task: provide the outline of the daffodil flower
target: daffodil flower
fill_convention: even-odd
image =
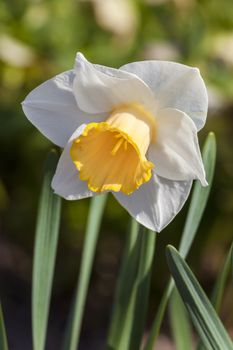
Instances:
[[[197,133],[205,124],[208,103],[206,89],[198,69],[172,62],[158,61],[146,61],[127,64],[119,69],[115,69],[92,64],[86,60],[82,54],[77,53],[74,69],[60,74],[39,86],[28,95],[22,105],[27,118],[51,141],[64,149],[59,161],[51,186],[57,194],[69,200],[74,200],[92,196],[110,190],[123,207],[139,222],[150,229],[159,231],[165,227],[181,209],[189,194],[193,179],[199,179],[203,187],[207,184],[198,142]]]

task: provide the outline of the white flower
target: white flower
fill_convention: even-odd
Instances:
[[[203,186],[207,185],[205,174],[198,143],[197,133],[205,124],[208,103],[206,89],[198,69],[171,62],[159,61],[148,61],[131,63],[117,69],[92,64],[86,60],[82,54],[77,53],[74,69],[63,73],[47,81],[31,92],[22,104],[27,118],[51,141],[64,149],[59,161],[52,183],[52,187],[56,193],[68,200],[73,200],[91,196],[104,191],[112,191],[116,198],[138,222],[155,231],[161,231],[180,210],[188,197],[193,179],[199,179]]]

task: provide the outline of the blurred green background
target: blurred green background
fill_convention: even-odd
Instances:
[[[0,143],[1,163],[0,186],[0,292],[10,340],[10,349],[31,349],[30,320],[30,289],[35,220],[45,157],[52,145],[27,120],[22,111],[20,103],[33,88],[56,74],[72,68],[76,52],[81,51],[94,63],[117,67],[131,61],[149,59],[171,60],[199,67],[208,88],[209,100],[209,113],[205,129],[200,134],[201,145],[209,130],[216,133],[218,145],[217,167],[212,191],[206,212],[189,257],[190,264],[208,293],[211,289],[232,238],[233,228],[233,34],[233,0],[198,0],[104,0],[88,1],[66,0],[0,0]],[[128,214],[109,196],[95,261],[82,334],[81,349],[101,349],[108,324],[116,278],[129,219]],[[65,324],[77,276],[86,220],[88,211],[89,199],[75,202],[63,202],[63,211],[52,303],[48,342],[48,349],[58,349]],[[164,246],[169,243],[177,245],[188,206],[188,202],[172,224],[159,235],[158,240],[148,322],[149,326],[163,291],[168,275],[164,254]],[[229,286],[224,299],[222,314],[225,323],[232,333],[232,291]],[[170,339],[169,324],[167,318],[163,326],[158,349],[173,349]]]

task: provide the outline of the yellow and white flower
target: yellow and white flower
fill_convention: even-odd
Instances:
[[[147,61],[131,63],[117,69],[92,64],[86,60],[82,54],[77,53],[74,69],[63,73],[45,82],[30,93],[22,104],[27,118],[51,141],[64,149],[59,161],[51,186],[57,194],[69,200],[79,199],[110,190],[118,200],[138,222],[153,230],[159,231],[165,227],[179,211],[188,197],[193,179],[199,179],[203,186],[207,185],[197,137],[197,133],[204,125],[206,120],[208,100],[205,86],[198,69],[172,62],[158,61]]]

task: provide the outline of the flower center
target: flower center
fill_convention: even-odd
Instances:
[[[114,109],[105,122],[95,123],[88,124],[81,135],[73,141],[70,152],[73,161],[80,173],[80,179],[88,182],[88,188],[95,192],[101,192],[111,190],[117,192],[121,191],[125,194],[130,194],[151,178],[151,169],[155,166],[146,159],[146,153],[150,143],[155,137],[156,125],[153,117],[141,104],[131,103],[132,104],[122,105]]]

